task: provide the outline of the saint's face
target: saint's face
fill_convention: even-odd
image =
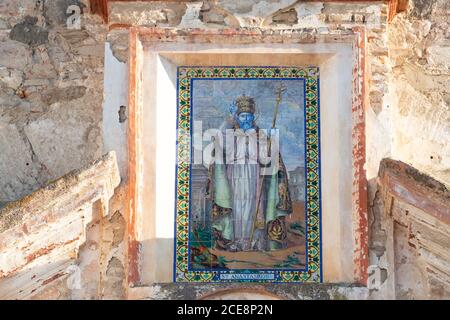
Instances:
[[[243,112],[239,114],[237,118],[239,125],[239,127],[245,131],[254,127],[254,121],[255,117],[253,113],[247,112]]]

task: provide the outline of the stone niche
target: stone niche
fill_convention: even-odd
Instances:
[[[363,34],[358,29],[343,35],[313,35],[292,32],[287,37],[278,33],[267,35],[249,30],[240,32],[227,30],[213,31],[190,31],[188,35],[179,30],[148,28],[131,28],[130,33],[130,57],[128,65],[121,63],[112,56],[110,49],[106,47],[105,74],[105,126],[111,134],[105,134],[105,146],[112,148],[127,145],[128,151],[117,152],[122,175],[128,176],[130,206],[128,216],[128,282],[131,287],[137,286],[142,287],[173,282],[174,248],[174,212],[176,125],[176,79],[178,66],[318,66],[320,70],[320,104],[322,199],[322,232],[323,282],[334,283],[365,284],[367,271],[367,214],[365,205],[366,184],[363,166],[365,160],[363,103],[364,77]],[[116,115],[120,104],[128,105],[128,128],[114,120],[115,125],[109,124],[111,112]]]

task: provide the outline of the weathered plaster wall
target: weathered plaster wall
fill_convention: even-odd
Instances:
[[[300,30],[304,33],[305,41],[313,40],[315,35],[330,34],[341,35],[356,27],[363,28],[366,32],[367,44],[366,49],[367,79],[366,130],[366,151],[367,157],[366,168],[368,179],[376,177],[380,160],[392,154],[391,115],[389,111],[389,75],[390,71],[387,29],[387,6],[380,2],[356,3],[349,4],[294,1],[296,0],[276,1],[247,0],[249,1],[203,1],[182,3],[154,1],[148,3],[136,2],[114,2],[110,4],[109,22],[111,30],[108,36],[115,58],[124,63],[127,57],[126,35],[128,26],[148,26],[152,27],[216,29],[227,28],[258,28],[269,35],[272,30],[282,30],[282,37],[288,38],[291,32]]]
[[[450,192],[445,185],[425,174],[402,162],[388,159],[384,159],[380,165],[377,190],[372,197],[373,201],[372,212],[374,219],[372,224],[371,251],[379,260],[379,269],[375,268],[371,270],[373,283],[368,284],[373,298],[422,299],[450,299],[450,254],[448,248],[450,241]]]
[[[103,86],[104,56],[107,27],[99,16],[89,14],[88,1],[68,0],[2,0],[0,7],[0,208],[8,202],[22,198],[52,180],[84,166],[101,156],[103,152],[102,131],[103,107]],[[110,214],[106,217],[95,216],[86,229],[86,237],[70,270],[62,269],[63,273],[36,290],[35,299],[74,299],[125,298],[124,238],[125,222],[123,217],[125,188],[120,186],[110,204]],[[80,29],[69,29],[66,22],[74,13],[67,10],[70,5],[76,5],[82,8]],[[51,274],[51,269],[30,267],[30,271]],[[119,124],[119,105],[111,116]]]
[[[401,245],[405,238],[398,226],[394,228],[391,217],[384,214],[385,199],[381,198],[375,179],[378,173],[380,161],[385,157],[393,157],[414,165],[448,185],[448,145],[448,42],[448,23],[445,18],[448,14],[447,1],[411,1],[408,12],[398,15],[390,25],[386,23],[386,7],[382,5],[358,4],[301,3],[296,1],[272,3],[259,1],[225,2],[218,1],[188,4],[186,14],[180,14],[180,4],[166,4],[163,10],[160,2],[143,8],[142,4],[125,6],[118,4],[111,9],[111,25],[144,25],[164,27],[197,27],[201,28],[258,27],[262,30],[282,29],[288,38],[291,29],[304,29],[306,38],[313,33],[342,32],[348,27],[363,26],[367,33],[366,62],[367,66],[366,81],[366,148],[367,156],[366,167],[369,183],[370,261],[372,268],[368,271],[378,274],[382,284],[369,292],[371,298],[420,297],[420,293],[414,296],[410,291],[419,288],[414,286],[415,281],[427,282],[416,274],[404,272],[403,255],[410,257],[408,264],[415,264],[420,254],[408,254],[409,246]],[[121,61],[126,61],[125,31],[117,29],[110,33],[114,55]],[[445,290],[440,283],[440,295],[431,295],[423,288],[422,296],[442,297]],[[395,272],[401,272],[410,276],[395,279]],[[166,294],[170,296],[174,289],[168,288]],[[411,71],[411,64],[421,72]],[[396,236],[396,243],[386,241]],[[159,291],[158,286],[146,289]],[[424,60],[423,55],[427,55],[430,59]],[[146,18],[149,13],[153,18]],[[408,291],[408,286],[414,288]]]
[[[147,287],[138,287],[130,289],[129,298],[133,299],[166,300],[164,299],[210,300],[298,300],[363,300],[369,298],[369,292],[366,287],[352,285],[340,284],[307,284],[297,285],[273,284],[269,285],[253,284],[242,285],[236,284],[216,284],[212,285],[204,284],[186,284],[181,283],[175,284],[167,284],[157,284]]]
[[[102,155],[102,132],[103,66],[104,44],[107,30],[100,17],[88,14],[86,5],[77,0],[57,0],[53,1],[31,0],[2,0],[0,4],[0,146],[0,204],[21,198],[40,187],[49,180],[59,177],[73,169],[79,168]],[[84,11],[80,30],[67,29],[67,19],[72,14],[65,14],[69,4],[78,4]]]
[[[74,299],[84,298],[89,299],[124,295],[118,286],[112,293],[111,286],[116,286],[118,274],[123,282],[123,265],[120,273],[120,259],[123,255],[123,244],[124,224],[121,220],[120,208],[111,198],[114,194],[116,199],[121,190],[115,190],[121,181],[115,154],[113,152],[104,156],[88,167],[73,171],[22,199],[9,204],[0,211],[0,299],[19,299],[30,298],[36,295],[48,298],[59,298],[67,293]]]
[[[367,109],[367,117],[378,121],[366,123],[377,125],[368,129],[368,134],[378,143],[368,144],[368,155],[390,156],[413,166],[435,178],[448,187],[450,183],[450,137],[449,80],[450,50],[448,17],[450,12],[449,2],[437,0],[429,1],[410,0],[408,12],[398,14],[388,26],[384,41],[387,50],[379,58],[369,57],[372,63],[372,71],[371,90],[379,101],[378,108]],[[401,204],[405,200],[387,201],[374,178],[369,182],[369,205],[370,263],[373,267],[370,272],[381,279],[381,286],[376,286],[371,293],[372,297],[403,298],[445,298],[449,284],[442,286],[439,281],[429,280],[429,268],[425,267],[424,256],[431,256],[419,249],[415,250],[410,238],[421,237],[421,231],[416,228],[414,222],[392,222],[392,211],[403,213],[418,212],[417,208],[412,207],[408,208]],[[433,254],[448,256],[448,250],[443,247],[435,247],[438,252]],[[428,236],[440,237],[441,232],[432,227]],[[389,91],[379,90],[379,82]],[[374,70],[385,73],[382,78]],[[388,148],[378,148],[384,142]],[[433,197],[430,190],[426,197]],[[372,170],[371,179],[376,171]],[[433,289],[433,285],[442,289]],[[375,165],[378,172],[379,163]]]
[[[291,0],[275,1],[271,0],[168,2],[161,1],[117,3],[111,4],[109,26],[102,23],[101,17],[90,15],[86,0],[2,0],[0,7],[0,205],[18,199],[41,187],[48,181],[82,166],[99,157],[103,150],[117,150],[121,176],[125,182],[127,108],[123,88],[113,79],[103,79],[105,45],[107,49],[106,64],[124,73],[128,66],[128,25],[135,25],[180,28],[260,28],[265,32],[280,28],[286,38],[292,29],[303,30],[306,42],[311,35],[325,33],[341,34],[353,27],[365,27],[367,36],[366,57],[366,127],[367,177],[372,180],[369,188],[370,262],[379,269],[383,279],[382,290],[371,290],[372,297],[392,297],[396,285],[409,298],[408,277],[395,284],[393,272],[387,272],[395,259],[394,247],[410,261],[417,253],[409,254],[410,246],[403,245],[405,231],[399,226],[394,227],[384,213],[384,203],[375,181],[381,159],[389,156],[409,163],[448,185],[450,180],[450,126],[448,69],[450,61],[448,14],[450,10],[448,0],[410,0],[408,11],[397,16],[390,24],[386,24],[387,8],[382,4],[364,3],[354,4],[307,2]],[[82,289],[69,288],[71,281],[59,278],[36,298],[107,298],[125,297],[125,272],[123,236],[126,188],[122,183],[111,203],[111,216],[89,226],[88,240],[80,252],[80,263],[86,271]],[[82,5],[83,11],[80,30],[70,30],[66,28],[67,7],[72,4]],[[119,97],[107,95],[102,109],[103,89],[119,93]],[[94,292],[101,276],[107,281],[101,292]],[[172,287],[167,287],[167,297],[175,297]],[[391,234],[399,240],[395,243],[386,242]],[[102,247],[107,258],[98,260]],[[104,136],[115,137],[104,143]],[[436,285],[434,292],[445,290]],[[351,297],[348,290],[341,297]]]
[[[391,118],[392,136],[392,156],[409,164],[427,173],[446,184],[450,186],[450,68],[450,2],[445,0],[433,0],[427,1],[411,0],[408,12],[398,15],[389,26],[388,31],[389,58],[392,72],[389,84],[391,95],[389,106]]]
[[[125,261],[126,251],[124,239],[126,226],[123,216],[125,192],[124,188],[119,186],[110,200],[109,205],[109,214],[105,216],[95,215],[93,221],[85,228],[86,239],[77,250],[77,254],[73,255],[71,263],[68,267],[62,269],[57,277],[50,277],[50,281],[45,282],[36,292],[27,298],[39,300],[86,300],[94,300],[103,299],[110,300],[127,298]]]
[[[289,43],[290,39],[301,30],[305,43],[312,42],[323,34],[332,35],[338,37],[351,33],[353,27],[367,27],[373,38],[382,36],[385,31],[386,9],[384,5],[369,5],[365,4],[356,6],[320,4],[299,4],[298,8],[302,14],[303,19],[296,18],[296,22],[290,26],[286,25],[292,20],[291,10],[298,5],[292,3],[294,7],[281,8],[281,12],[273,11],[253,10],[254,6],[244,9],[245,19],[239,22],[242,27],[260,28],[265,37],[258,38],[268,42],[275,39],[283,43]],[[112,40],[111,47],[117,60],[125,61],[126,54],[123,39],[127,32],[116,28],[126,25],[134,25],[155,26],[153,22],[147,24],[145,19],[141,19],[142,15],[146,15],[153,10],[159,11],[161,7],[151,7],[155,3],[150,3],[145,6],[141,3],[128,3],[126,7],[118,3],[111,6],[111,12],[120,12],[126,10],[129,15],[111,15],[111,25],[114,29],[110,34],[114,34],[114,40]],[[183,27],[199,27],[204,30],[214,28],[227,28],[233,26],[224,19],[221,24],[210,24],[203,21],[204,14],[217,7],[210,3],[203,7],[201,2],[196,4],[188,4],[193,10],[182,16],[182,23],[180,22]],[[282,14],[289,10],[288,21],[278,18],[278,25],[270,22],[273,14]],[[181,26],[167,22],[166,24],[155,24],[159,27],[169,27],[176,28]],[[284,29],[280,35],[270,36],[272,29]],[[231,13],[222,13],[224,17],[229,17]],[[238,35],[234,40],[239,43]],[[254,2],[256,6],[260,3],[256,1]],[[170,2],[166,8],[170,8]],[[146,274],[151,271],[145,270]],[[254,19],[249,19],[252,15]],[[309,24],[304,21],[309,20]],[[381,50],[380,55],[384,54]]]

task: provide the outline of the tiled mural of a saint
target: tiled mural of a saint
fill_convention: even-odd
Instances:
[[[232,127],[231,134],[225,134],[225,145],[227,145],[227,138],[235,139],[232,143],[234,147],[217,149],[225,149],[226,164],[214,162],[209,169],[208,187],[206,194],[211,202],[210,214],[212,222],[214,248],[233,252],[242,251],[269,251],[286,248],[286,228],[285,217],[292,214],[292,202],[289,192],[288,173],[280,155],[273,158],[279,162],[276,170],[270,170],[271,161],[261,161],[260,152],[263,148],[260,146],[268,140],[267,132],[259,129],[255,121],[256,103],[254,98],[243,95],[237,98],[231,111]],[[262,172],[268,168],[269,174]]]
[[[216,78],[206,79],[200,77],[189,80],[190,125],[192,162],[190,168],[188,239],[187,267],[190,272],[212,272],[214,282],[229,279],[246,280],[250,279],[277,281],[276,271],[306,270],[307,266],[306,166],[305,111],[305,77],[280,78]]]

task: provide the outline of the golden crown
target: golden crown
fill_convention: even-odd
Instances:
[[[239,114],[245,112],[252,113],[254,114],[256,110],[256,104],[254,99],[250,97],[244,95],[239,97],[238,97],[236,101],[237,109],[237,114]]]

